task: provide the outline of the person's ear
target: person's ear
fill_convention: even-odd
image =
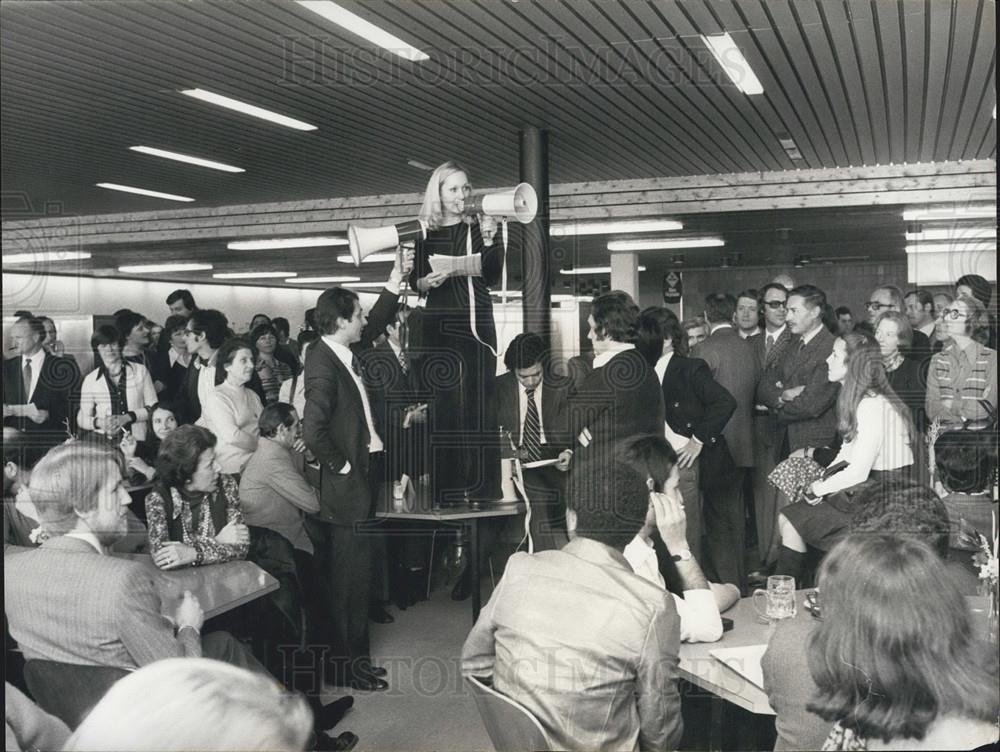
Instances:
[[[18,474],[19,470],[17,465],[13,462],[5,462],[3,469],[5,478],[13,481],[17,479]]]

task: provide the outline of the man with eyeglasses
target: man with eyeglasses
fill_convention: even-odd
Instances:
[[[865,328],[869,333],[874,334],[877,322],[882,313],[889,311],[895,311],[905,315],[904,296],[900,288],[890,285],[885,285],[877,288],[872,292],[866,305],[868,316],[867,326],[859,324],[856,328]],[[912,344],[908,347],[900,350],[904,356],[922,362],[928,358],[932,350],[928,336],[914,327]]]

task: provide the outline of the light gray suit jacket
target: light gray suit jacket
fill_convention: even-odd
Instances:
[[[185,629],[176,637],[170,621],[161,614],[161,601],[152,576],[143,565],[132,560],[100,555],[87,541],[61,536],[46,540],[38,549],[7,550],[4,557],[5,610],[11,635],[17,642],[27,660],[38,659],[81,665],[111,666],[129,670],[169,657],[201,656],[200,638],[194,629]]]

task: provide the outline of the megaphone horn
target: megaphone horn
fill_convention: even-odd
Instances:
[[[529,224],[537,214],[538,205],[537,194],[529,183],[520,183],[512,190],[472,197],[465,205],[466,212],[474,214],[482,213],[495,217],[505,217],[513,219],[522,224]]]
[[[359,266],[363,259],[376,252],[393,248],[407,240],[426,239],[426,225],[421,219],[415,219],[403,223],[374,228],[368,228],[349,225],[348,230],[348,235],[350,254],[356,266]]]

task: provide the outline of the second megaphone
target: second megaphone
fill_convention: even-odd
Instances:
[[[367,228],[350,225],[348,229],[348,237],[351,256],[356,266],[360,265],[362,260],[373,253],[390,248],[394,249],[406,240],[426,239],[426,225],[422,220],[416,219],[394,225],[374,228]]]
[[[464,203],[465,213],[472,214],[482,213],[494,217],[504,217],[515,220],[522,224],[527,224],[534,220],[537,213],[538,205],[537,194],[529,183],[520,183],[512,190],[472,197]]]

